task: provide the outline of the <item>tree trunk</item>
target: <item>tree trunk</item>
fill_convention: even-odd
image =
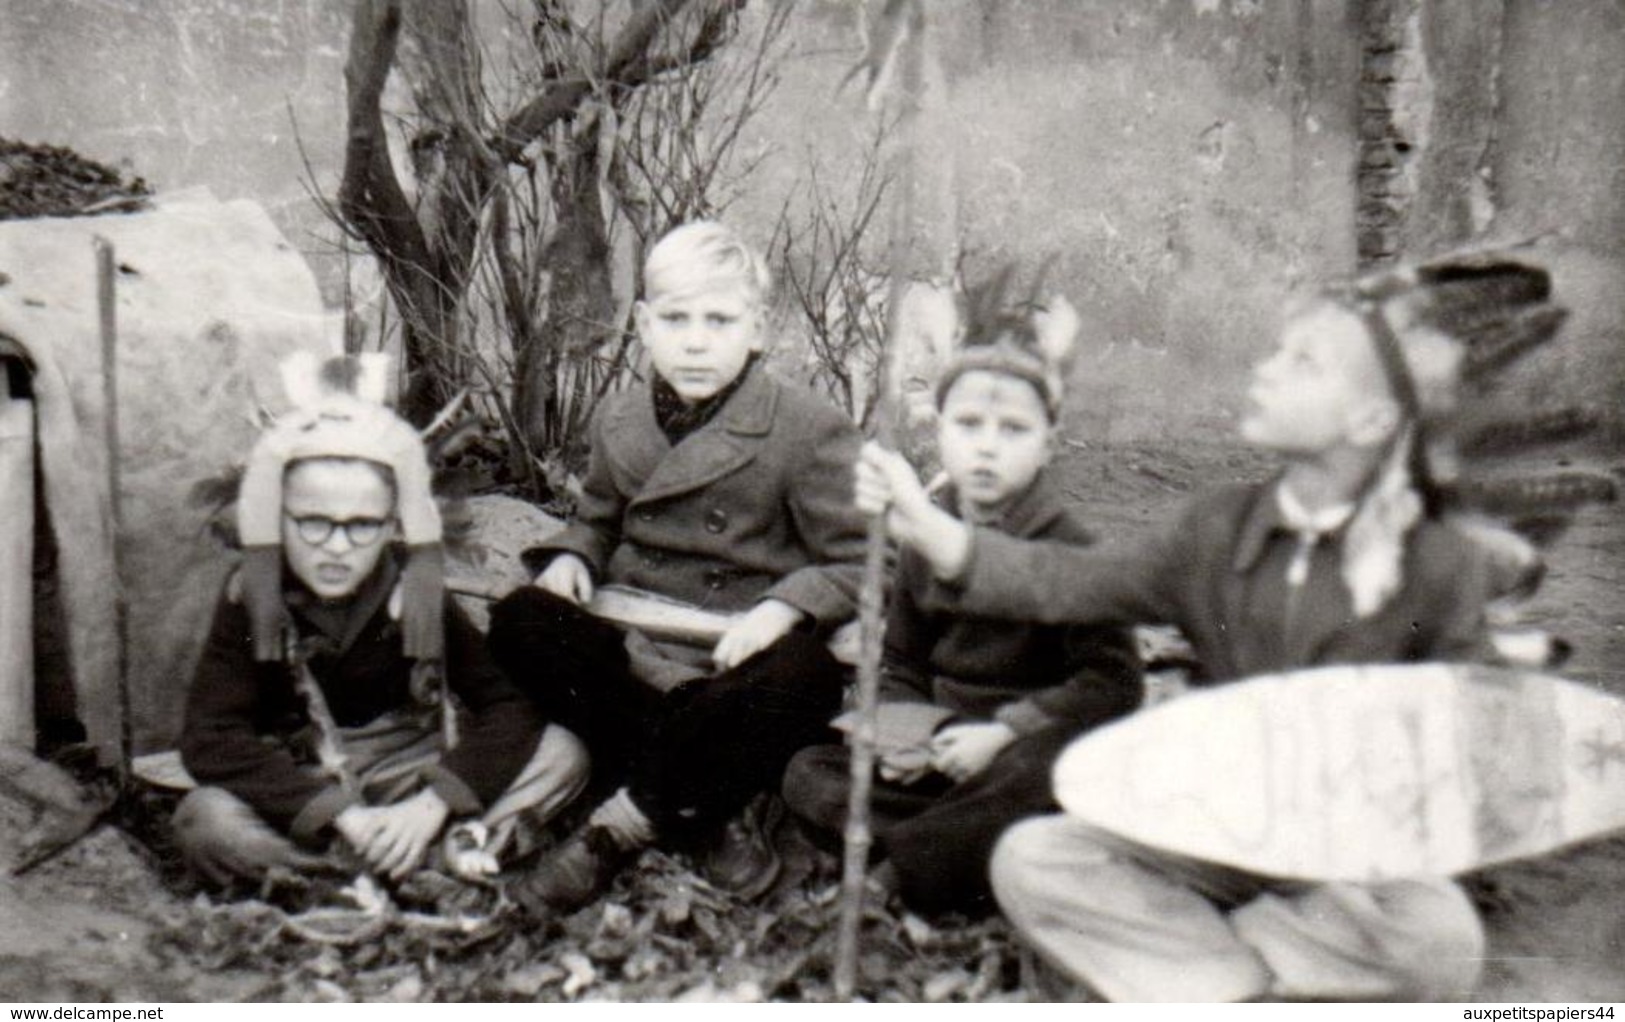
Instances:
[[[582,361],[616,330],[610,261],[611,255],[600,188],[596,130],[578,131],[567,152],[554,160],[555,176],[552,196],[555,219],[552,235],[542,254],[542,264],[549,277],[546,318],[534,332],[522,338],[515,335],[516,377],[514,383],[515,415],[532,450],[546,450],[564,438],[553,436],[561,416],[557,386],[561,361]]]

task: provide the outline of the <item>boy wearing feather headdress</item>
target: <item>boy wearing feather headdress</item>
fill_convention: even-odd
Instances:
[[[1241,425],[1244,440],[1280,454],[1285,467],[1263,484],[1229,487],[1195,500],[1173,525],[1137,547],[1109,553],[1027,542],[960,522],[933,507],[902,460],[878,447],[867,447],[857,474],[860,507],[889,513],[896,535],[930,563],[934,598],[965,613],[1059,623],[1074,621],[1168,623],[1180,626],[1194,647],[1208,684],[1317,665],[1477,658],[1485,649],[1483,615],[1490,592],[1488,558],[1463,532],[1440,518],[1453,499],[1430,454],[1441,437],[1434,425],[1452,411],[1474,343],[1528,347],[1557,329],[1547,273],[1503,258],[1469,258],[1366,279],[1347,291],[1326,293],[1287,319],[1276,352],[1254,370]],[[1230,1000],[1256,998],[1422,999],[1465,995],[1477,978],[1483,954],[1482,926],[1462,890],[1444,877],[1373,884],[1288,885],[1241,871],[1159,854],[1060,815],[1025,821],[1008,831],[993,856],[992,880],[1001,908],[1047,961],[1100,996],[1116,1000]]]
[[[1047,626],[958,614],[930,599],[929,565],[917,551],[904,549],[900,557],[885,630],[880,716],[884,724],[873,807],[880,847],[888,854],[902,899],[917,911],[982,913],[994,907],[986,879],[988,861],[1000,832],[1021,817],[1056,811],[1048,776],[1057,753],[1078,733],[1137,708],[1143,695],[1132,637],[1120,627]],[[962,345],[937,380],[938,448],[949,486],[937,496],[942,507],[962,520],[1016,537],[1088,546],[1094,539],[1067,507],[1047,469],[1056,445],[1064,375],[1076,333],[1076,315],[1062,298],[1032,311],[1003,309],[1001,287],[973,302]],[[850,775],[849,749],[832,744],[806,748],[789,763],[782,792],[789,807],[812,826],[838,835],[844,825]]]
[[[425,863],[443,843],[446,866],[466,876],[496,872],[497,857],[521,812],[543,822],[581,792],[587,772],[585,749],[568,731],[548,724],[487,656],[483,638],[442,589],[439,516],[430,489],[426,454],[416,431],[382,405],[384,381],[382,356],[317,363],[297,357],[283,371],[295,407],[260,438],[249,458],[236,509],[244,562],[222,596],[188,697],[180,749],[185,767],[201,785],[176,808],[175,837],[189,865],[207,881],[257,880],[271,868],[318,869],[353,864],[399,879]]]

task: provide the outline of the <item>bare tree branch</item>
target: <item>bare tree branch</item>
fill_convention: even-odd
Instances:
[[[594,90],[594,76],[586,72],[578,72],[559,79],[542,94],[525,105],[501,127],[493,146],[508,159],[513,160],[533,141],[556,122],[574,117],[580,105]],[[691,0],[651,0],[632,14],[611,47],[602,77],[612,81],[617,80],[644,56],[662,26],[669,22]]]
[[[735,78],[714,60],[738,36],[744,0],[637,0],[621,22],[606,24],[609,2],[540,0],[510,9],[520,45],[488,52],[475,32],[469,0],[356,0],[347,68],[348,134],[335,218],[376,255],[400,320],[408,382],[402,412],[420,422],[475,373],[489,384],[489,399],[524,462],[509,469],[535,483],[537,470],[562,479],[559,456],[575,442],[596,401],[628,374],[635,341],[617,315],[616,266],[613,232],[629,223],[637,251],[678,220],[716,213],[724,202],[717,194],[742,130],[776,80],[766,63],[785,22],[785,6],[773,6],[760,39],[744,55]],[[395,68],[411,88],[412,111],[396,119],[382,104]],[[407,137],[411,165],[395,168],[388,139],[398,131]],[[501,87],[487,80],[486,66],[501,67],[510,80]],[[518,102],[492,95],[516,83]]]

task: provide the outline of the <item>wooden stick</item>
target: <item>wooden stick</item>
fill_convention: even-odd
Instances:
[[[887,533],[884,514],[869,520],[865,564],[859,600],[860,646],[857,675],[857,725],[851,736],[850,783],[844,838],[843,870],[834,978],[835,997],[846,1002],[855,996],[866,870],[873,841],[870,808],[877,744],[877,710],[882,641]],[[892,391],[896,373],[895,363],[907,341],[905,299],[918,272],[917,241],[928,234],[919,230],[923,209],[917,193],[921,187],[916,139],[925,92],[924,4],[912,3],[886,6],[885,11],[897,17],[888,28],[898,40],[896,54],[885,53],[886,44],[871,38],[871,85],[894,56],[900,68],[900,197],[891,222],[891,287],[886,342],[880,355],[875,418],[878,441],[889,446],[894,440],[894,417],[902,410]]]
[[[117,387],[116,277],[117,271],[114,245],[98,235],[93,241],[97,256],[98,306],[102,347],[105,445],[107,449],[112,561],[112,585],[114,596],[115,658],[120,722],[119,775],[122,784],[130,780],[133,753],[132,710],[128,664],[128,608],[121,569],[121,471]]]
[[[0,743],[11,743],[21,749],[33,749],[36,742],[36,717],[34,696],[33,605],[33,576],[35,517],[35,407],[31,397],[10,394],[9,374],[25,372],[20,363],[10,366],[12,360],[0,354]]]
[[[851,767],[847,817],[845,827],[841,901],[834,980],[837,1000],[851,1000],[855,992],[859,938],[863,908],[864,880],[873,839],[869,816],[875,758],[877,709],[883,623],[885,550],[888,538],[883,514],[870,518],[863,580],[859,602],[860,638],[857,696],[858,725],[851,737]]]

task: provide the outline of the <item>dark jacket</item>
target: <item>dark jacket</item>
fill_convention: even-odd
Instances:
[[[744,610],[765,598],[776,598],[803,611],[816,626],[831,627],[854,615],[865,542],[865,523],[853,505],[852,471],[862,439],[853,425],[832,406],[808,392],[782,384],[758,365],[712,419],[673,447],[656,422],[649,385],[641,384],[608,398],[593,420],[589,466],[575,517],[563,532],[525,553],[526,564],[536,571],[558,552],[574,552],[591,567],[595,581],[637,587],[723,613]],[[698,675],[708,651],[683,652],[662,643],[660,651],[685,661],[678,674]],[[632,649],[641,676],[666,688],[675,679],[652,679],[651,657]]]
[[[272,825],[310,844],[341,810],[357,801],[300,755],[299,733],[310,723],[303,700],[295,690],[292,669],[280,662],[255,662],[252,652],[248,614],[227,590],[218,603],[213,625],[192,683],[179,745],[185,767],[201,784],[220,786],[243,800]],[[459,744],[426,772],[428,783],[445,799],[454,816],[476,814],[498,798],[534,754],[544,722],[532,705],[488,658],[482,636],[449,598],[445,603],[446,649],[443,669],[458,704]],[[297,582],[287,598],[299,636],[321,636],[329,648],[308,661],[336,724],[346,728],[367,724],[383,714],[415,705],[409,687],[412,662],[403,656],[400,629],[387,610],[396,575],[394,561],[386,558],[360,590],[343,621],[334,621]]]
[[[1129,630],[1113,626],[1047,626],[960,613],[932,599],[928,564],[915,552],[907,549],[901,555],[885,633],[883,700],[927,700],[966,716],[1003,721],[1020,734],[1063,723],[1085,729],[1134,710],[1142,700],[1140,665]],[[1047,540],[1086,548],[1095,540],[1066,508],[1044,473],[1008,507],[994,529],[1020,539]],[[957,502],[949,493],[943,504],[952,509]]]
[[[1081,550],[1052,543],[1023,542],[988,529],[977,529],[964,576],[952,584],[933,583],[933,596],[962,611],[1052,623],[1088,621],[1177,625],[1191,642],[1208,683],[1265,673],[1327,664],[1473,659],[1483,655],[1486,566],[1466,538],[1448,525],[1429,520],[1419,524],[1408,537],[1401,588],[1370,617],[1356,618],[1340,573],[1342,532],[1317,545],[1303,590],[1291,600],[1285,578],[1296,540],[1281,523],[1271,483],[1223,488],[1193,501],[1175,523],[1140,545],[1121,550]]]

